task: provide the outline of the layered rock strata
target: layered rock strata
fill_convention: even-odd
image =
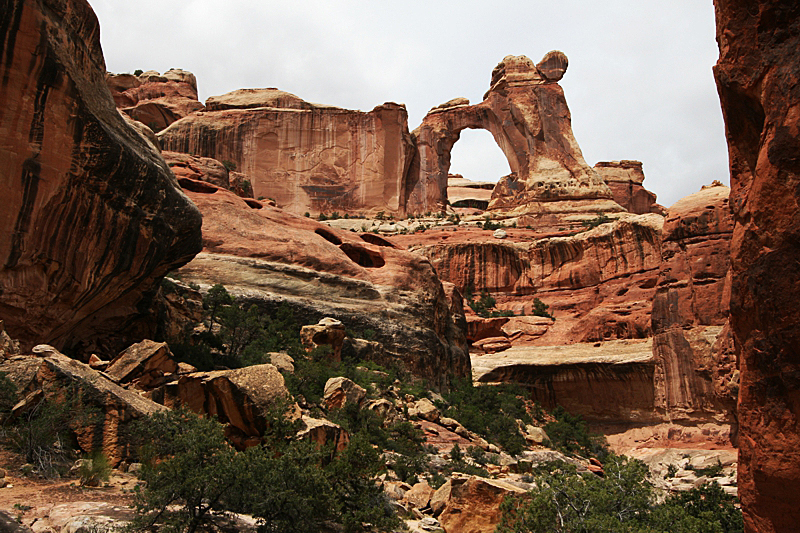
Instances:
[[[508,160],[512,173],[502,178],[493,191],[488,209],[510,216],[527,215],[538,224],[557,224],[566,215],[625,211],[613,199],[612,192],[595,171],[586,164],[572,132],[570,114],[562,89],[558,83],[566,70],[567,60],[563,53],[555,51],[549,53],[537,66],[526,56],[508,56],[494,68],[490,88],[481,103],[472,105],[465,99],[456,99],[431,110],[413,134],[417,149],[408,182],[408,212],[437,211],[443,209],[447,193],[447,183],[451,149],[464,128],[486,129],[491,133]]]
[[[800,360],[800,244],[800,157],[800,82],[800,4],[775,0],[715,0],[717,31],[720,57],[714,71],[726,126],[731,174],[731,203],[734,219],[731,253],[732,286],[731,293],[731,325],[740,371],[738,414],[740,426],[739,489],[747,532],[770,533],[796,530],[800,519]]]
[[[119,115],[107,87],[97,19],[85,0],[17,0],[5,3],[0,23],[0,42],[5,43],[0,65],[3,82],[0,86],[0,192],[4,202],[0,214],[0,314],[11,336],[20,340],[24,349],[43,341],[61,348],[74,348],[107,334],[119,337],[133,320],[147,310],[158,282],[166,272],[190,260],[200,249],[200,214],[180,189],[159,153]]]
[[[162,75],[154,71],[148,71],[139,75],[125,74],[107,74],[106,80],[117,107],[130,117],[146,125],[154,131],[160,131],[177,120],[205,107],[198,100],[196,77],[192,73],[178,69],[171,69]]]
[[[405,106],[387,102],[367,113],[306,102],[291,94],[275,89],[242,89],[222,96],[209,98],[204,111],[195,113],[175,123],[158,135],[164,149],[229,161],[250,178],[255,196],[274,199],[279,207],[296,214],[311,213],[384,213],[401,215],[405,213],[405,179],[411,160],[412,147]]]
[[[314,324],[324,317],[336,318],[353,331],[373,330],[383,349],[372,355],[384,364],[396,364],[439,385],[445,384],[449,375],[466,376],[469,372],[469,361],[462,327],[464,321],[460,295],[451,299],[427,259],[397,248],[388,241],[372,234],[361,235],[328,227],[309,218],[295,216],[252,199],[244,199],[204,182],[185,179],[181,182],[204,216],[203,238],[205,250],[180,271],[184,279],[207,285],[222,283],[234,295],[259,306],[265,311],[274,311],[282,305],[290,306],[296,321],[301,324]]]
[[[443,242],[411,248],[428,257],[441,279],[454,283],[462,292],[469,286],[477,293],[485,289],[495,295],[500,308],[532,313],[532,299],[537,298],[548,304],[558,320],[532,343],[542,345],[597,341],[618,338],[644,338],[650,330],[650,308],[661,257],[661,228],[664,218],[655,214],[627,215],[621,219],[572,236],[542,238],[526,242],[515,239],[500,240],[489,237],[460,241],[454,236]],[[488,327],[487,332],[503,326],[498,324],[496,328]]]

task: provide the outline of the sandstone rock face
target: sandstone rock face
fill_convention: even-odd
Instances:
[[[239,448],[257,444],[269,428],[268,423],[270,409],[284,401],[288,401],[290,395],[285,386],[283,377],[272,364],[261,364],[238,369],[195,373],[181,376],[178,381],[166,385],[161,389],[154,391],[150,396],[169,407],[183,405],[196,412],[215,417],[222,423],[227,425],[226,434]],[[290,404],[287,415],[296,418],[300,417],[299,408],[294,404]]]
[[[435,493],[434,498],[438,496],[437,501],[437,507],[440,500],[446,497],[443,509],[438,518],[446,532],[473,533],[492,533],[500,520],[500,505],[507,496],[526,494],[525,490],[502,481],[471,476],[456,475],[451,478],[449,487],[440,494],[441,488]],[[432,509],[434,505],[433,498],[431,504]]]
[[[470,286],[476,291],[487,290],[497,297],[498,307],[531,313],[531,302],[536,296],[548,305],[558,319],[542,330],[537,330],[541,323],[530,324],[524,327],[516,320],[517,335],[522,336],[524,328],[526,340],[539,345],[597,341],[618,338],[643,338],[650,332],[650,312],[661,256],[661,229],[664,218],[655,214],[627,215],[621,219],[572,236],[543,238],[525,242],[487,238],[462,240],[452,237],[445,241],[412,249],[428,257],[441,279],[454,283],[461,291]],[[472,340],[502,334],[502,327],[509,320],[470,318],[469,334]]]
[[[328,380],[325,385],[323,395],[323,402],[328,409],[336,409],[341,408],[348,404],[353,404],[358,405],[363,401],[366,396],[366,390],[348,378],[340,377],[335,377]]]
[[[800,6],[796,2],[716,0],[717,38],[721,56],[714,70],[726,125],[731,173],[731,203],[734,219],[731,253],[731,326],[741,374],[738,409],[740,428],[739,492],[743,508],[746,531],[763,533],[795,530],[800,522],[800,404],[797,399],[800,388],[800,328],[798,322],[800,315],[800,247],[796,236],[800,233],[798,194],[800,183],[800,123],[798,118],[800,43]]]
[[[464,128],[476,128],[490,131],[508,160],[512,173],[502,178],[494,189],[488,209],[514,216],[529,215],[540,223],[557,223],[563,213],[620,212],[624,209],[614,202],[611,191],[596,172],[586,164],[572,132],[570,114],[562,89],[557,82],[567,68],[566,56],[555,51],[548,54],[538,66],[525,56],[508,56],[496,66],[492,74],[491,87],[480,104],[471,105],[458,99],[431,110],[413,134],[417,148],[408,182],[408,211],[418,213],[443,210],[446,199],[451,150]]]
[[[42,0],[31,2],[18,0],[7,3],[3,8],[0,42],[6,43],[0,66],[4,82],[0,88],[0,169],[0,192],[4,202],[0,214],[0,313],[11,336],[20,340],[24,349],[38,342],[48,342],[60,348],[74,348],[110,333],[118,337],[135,317],[147,309],[157,282],[165,273],[188,261],[200,248],[200,214],[178,187],[161,156],[118,114],[105,81],[105,67],[100,45],[97,19],[85,0]]]
[[[164,149],[234,162],[237,168],[251,179],[254,195],[273,198],[279,206],[293,213],[375,213],[379,211],[401,215],[405,213],[405,178],[411,159],[412,149],[405,106],[387,102],[367,113],[308,103],[291,94],[275,89],[243,89],[207,100],[206,110],[184,118],[159,134]]]
[[[444,384],[450,375],[465,376],[469,374],[469,360],[461,323],[464,319],[459,297],[451,302],[427,259],[397,248],[389,242],[370,234],[363,238],[352,232],[334,229],[308,218],[295,216],[252,199],[243,199],[207,183],[185,181],[190,188],[199,183],[202,187],[186,192],[203,213],[205,251],[180,271],[186,280],[206,284],[223,283],[232,294],[272,312],[282,305],[290,306],[297,323],[314,324],[324,317],[336,318],[353,331],[374,330],[375,340],[384,347],[376,355],[380,364],[399,364],[415,374],[429,379],[433,383]]]
[[[177,120],[205,107],[198,101],[196,77],[191,73],[178,69],[172,69],[161,75],[154,71],[149,71],[137,76],[129,74],[106,74],[106,81],[116,104],[125,114],[156,131],[160,131]]]
[[[656,195],[643,187],[644,175],[641,162],[629,160],[608,162],[598,162],[593,168],[612,191],[613,199],[629,212],[638,214],[651,213],[665,214],[666,210],[656,202]]]
[[[714,345],[728,318],[728,302],[730,298],[729,255],[732,221],[728,200],[730,189],[720,184],[706,188],[677,202],[668,211],[663,231],[662,260],[652,314],[654,355],[658,362],[656,373],[657,406],[674,419],[697,416],[723,414],[730,422],[736,401],[718,388],[724,385],[724,377],[717,374],[725,365],[732,380],[735,364],[725,352],[715,357]]]
[[[81,387],[84,391],[86,402],[99,409],[100,417],[93,424],[76,429],[79,445],[86,454],[100,448],[114,466],[123,459],[136,456],[136,451],[129,440],[130,422],[135,419],[152,414],[165,408],[132,391],[126,390],[87,365],[67,357],[55,350],[45,357],[18,356],[0,365],[0,371],[7,372],[9,377],[16,385],[21,395],[41,391],[45,394],[56,394],[70,387]]]

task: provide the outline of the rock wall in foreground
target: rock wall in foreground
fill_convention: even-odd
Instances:
[[[0,80],[0,197],[0,314],[10,335],[21,340],[24,348],[44,341],[66,350],[108,334],[118,336],[140,314],[147,311],[158,280],[168,271],[190,260],[200,249],[200,214],[179,188],[158,151],[120,116],[105,81],[105,66],[99,40],[99,26],[94,12],[85,0],[17,0],[5,2],[0,17]]]
[[[747,532],[765,533],[795,531],[800,519],[800,325],[800,135],[800,3],[775,0],[715,0],[717,29],[720,58],[714,69],[725,121],[731,173],[731,203],[734,219],[731,253],[732,284],[731,297],[731,327],[739,360],[740,382],[738,410],[740,428],[739,489]]]

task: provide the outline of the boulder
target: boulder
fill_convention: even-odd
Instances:
[[[295,369],[294,364],[294,359],[285,352],[271,352],[267,354],[270,363],[274,365],[279,371],[283,372],[294,373]]]
[[[19,342],[12,339],[6,332],[4,326],[4,322],[0,319],[0,361],[11,357],[20,353],[19,346]]]
[[[75,429],[79,446],[87,453],[100,449],[113,465],[136,454],[135,446],[129,439],[132,421],[163,409],[164,407],[118,385],[103,374],[80,362],[69,358],[57,352],[41,357],[19,356],[0,365],[0,371],[6,372],[17,387],[20,395],[26,395],[26,400],[36,394],[45,395],[57,394],[72,387],[82,388],[87,402],[99,410],[101,416],[84,421],[85,425]],[[24,409],[23,405],[14,409]]]
[[[737,413],[739,425],[739,490],[746,532],[767,533],[796,530],[800,521],[800,408],[797,401],[800,390],[800,284],[800,262],[798,194],[800,190],[800,125],[796,102],[800,101],[800,31],[800,6],[778,0],[735,1],[715,0],[715,9],[720,56],[714,70],[726,128],[731,178],[730,202],[734,225],[731,240],[731,328],[740,370]]]
[[[409,416],[416,416],[430,422],[438,422],[440,417],[440,413],[433,403],[428,398],[423,398],[419,400],[408,410]]]
[[[335,377],[329,379],[325,384],[323,396],[323,403],[327,409],[338,409],[343,407],[348,404],[360,405],[366,396],[366,390],[349,379],[344,377]]]
[[[272,417],[281,415],[294,419],[300,418],[299,408],[292,402],[282,376],[274,365],[268,364],[261,364],[238,369],[201,372],[181,375],[177,381],[171,382],[149,393],[151,398],[169,407],[183,405],[195,412],[215,417],[226,426],[226,434],[239,448],[258,443],[260,439],[269,429],[269,422]],[[283,414],[276,409],[286,410]]]
[[[296,435],[296,439],[307,439],[320,448],[330,445],[337,452],[343,450],[349,442],[349,435],[341,426],[324,419],[318,419],[303,415],[301,419],[303,425]]]
[[[404,498],[409,504],[415,508],[422,510],[428,507],[432,496],[435,491],[427,482],[421,481],[412,486],[410,490],[404,494]]]
[[[473,343],[473,347],[487,353],[496,353],[511,348],[511,343],[509,339],[503,336],[504,337],[491,337],[482,339]]]
[[[139,343],[132,345],[111,361],[105,372],[118,383],[125,384],[136,381],[136,388],[147,390],[158,384],[159,379],[168,374],[178,373],[178,363],[173,359],[167,343],[159,343],[149,340],[144,340]]]
[[[450,480],[449,495],[445,492],[440,495],[444,498],[444,506],[438,518],[445,530],[462,533],[492,533],[499,522],[501,514],[500,505],[507,496],[527,494],[524,489],[499,480],[488,479],[475,476],[454,475]],[[438,490],[431,502],[433,509],[433,499],[440,494]],[[441,500],[437,499],[437,507]]]
[[[303,345],[307,351],[311,351],[321,345],[327,345],[331,346],[332,352],[332,359],[335,361],[341,361],[341,356],[342,346],[346,333],[345,327],[340,320],[329,317],[325,317],[320,320],[318,324],[303,326],[300,331],[300,338]]]
[[[402,417],[393,403],[385,399],[377,399],[368,402],[362,407],[365,409],[374,412],[384,421],[384,425],[387,426],[402,419]]]
[[[20,340],[24,352],[40,341],[87,356],[98,343],[115,352],[143,337],[133,326],[150,304],[164,274],[189,261],[201,248],[201,215],[195,206],[187,199],[158,151],[120,116],[105,81],[106,70],[100,44],[98,20],[86,0],[43,0],[36,2],[15,1],[5,6],[3,30],[4,51],[0,63],[5,81],[0,89],[3,111],[0,115],[0,194],[4,200],[0,216],[0,287],[3,301],[3,317],[8,334]]]

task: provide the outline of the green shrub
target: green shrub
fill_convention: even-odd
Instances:
[[[525,391],[519,387],[511,385],[485,386],[474,386],[470,380],[455,380],[450,391],[444,394],[444,398],[451,406],[444,412],[445,416],[457,419],[469,430],[479,434],[491,442],[495,442],[512,454],[519,454],[525,446],[525,440],[518,430],[516,419],[520,419],[527,423],[532,422],[525,408]]]
[[[80,478],[80,484],[88,486],[97,486],[102,482],[106,482],[110,479],[111,467],[107,457],[102,452],[102,450],[96,450],[83,460],[78,470],[78,474]]]
[[[136,69],[133,74],[133,75],[138,77],[139,76],[144,73],[142,69]]]
[[[586,456],[596,456],[602,459],[607,453],[605,438],[590,434],[587,426],[581,415],[572,415],[559,405],[552,413],[556,420],[545,425],[544,429],[551,441],[552,446],[556,449],[568,454],[578,454]]]
[[[223,166],[230,172],[231,171],[236,171],[237,167],[236,163],[228,160],[223,160],[225,161],[222,161]]]
[[[604,214],[598,212],[596,218],[586,221],[582,221],[581,223],[584,227],[588,229],[592,229],[598,226],[612,221],[612,220]]]
[[[537,316],[550,318],[555,320],[554,316],[546,310],[550,307],[538,298],[534,298],[533,305],[533,315]]]

